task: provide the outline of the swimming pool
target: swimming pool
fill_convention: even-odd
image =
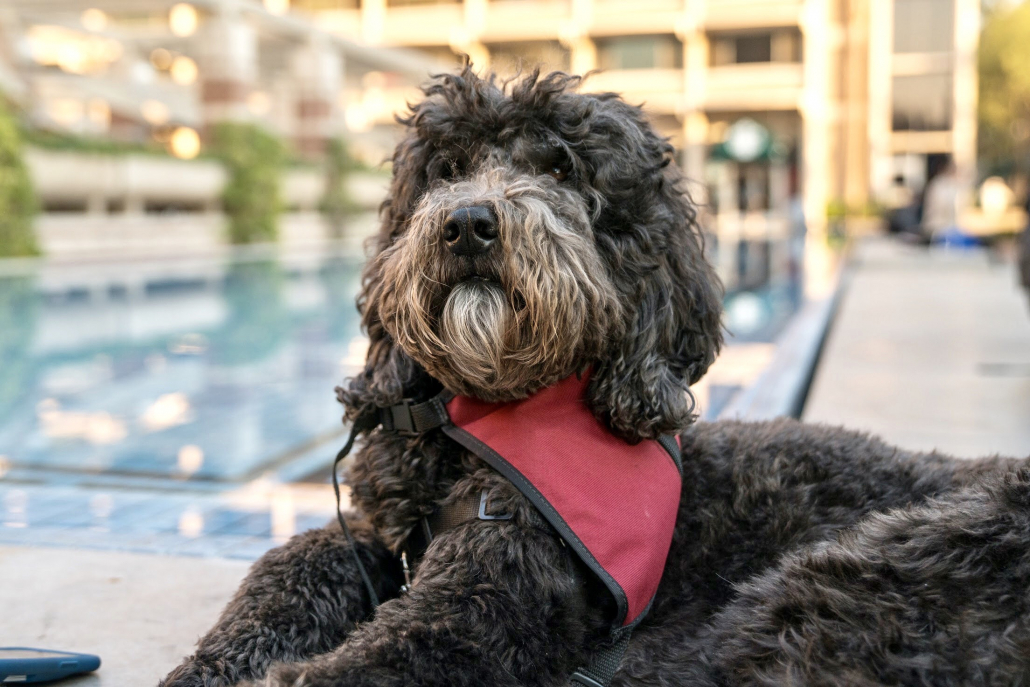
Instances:
[[[189,483],[246,481],[283,465],[340,430],[340,413],[332,389],[362,361],[365,345],[354,304],[360,273],[358,258],[328,254],[281,257],[265,252],[248,252],[223,260],[164,262],[130,265],[55,266],[43,264],[0,279],[0,451],[7,473],[88,477],[98,475],[176,480]]]
[[[333,388],[363,365],[367,345],[355,307],[362,257],[324,250],[284,254],[256,248],[204,259],[62,264],[39,261],[5,264],[0,275],[0,543],[85,546],[171,553],[252,558],[299,531],[326,523],[335,506],[326,482],[329,467],[345,431]],[[795,309],[788,285],[727,296],[728,321],[737,331],[731,345],[772,339]],[[706,417],[712,417],[740,385],[715,386],[707,393]]]

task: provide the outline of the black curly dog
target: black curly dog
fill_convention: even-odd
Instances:
[[[571,91],[578,79],[558,73],[499,85],[467,69],[435,79],[404,121],[408,135],[394,154],[392,187],[359,305],[371,341],[366,369],[337,393],[351,421],[407,398],[428,398],[441,388],[494,401],[517,399],[591,365],[588,404],[599,419],[629,442],[678,431],[686,470],[675,536],[654,606],[634,635],[613,685],[1030,685],[1030,474],[1024,461],[996,458],[972,462],[899,450],[866,435],[791,421],[692,423],[688,386],[702,376],[719,351],[721,287],[704,257],[694,213],[668,143],[655,133],[641,112],[612,94],[584,95]],[[351,687],[564,685],[607,629],[613,600],[596,581],[582,585],[578,562],[543,518],[510,483],[437,430],[417,437],[370,431],[348,474],[358,512],[348,518],[382,604],[375,613],[339,524],[301,534],[257,562],[215,628],[201,639],[197,651],[161,683],[166,687],[260,684]],[[495,507],[516,513],[511,521],[468,521],[432,541],[407,592],[396,552],[417,521],[442,505],[485,489]],[[454,211],[463,212],[468,225],[454,229]]]

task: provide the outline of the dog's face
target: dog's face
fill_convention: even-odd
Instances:
[[[376,253],[365,272],[365,290],[359,302],[371,340],[368,368],[343,396],[348,405],[395,403],[427,383],[427,375],[453,392],[492,401],[515,400],[591,367],[590,402],[597,416],[629,439],[648,438],[686,426],[692,410],[687,387],[704,373],[720,347],[720,286],[702,254],[700,238],[667,142],[656,135],[638,108],[629,106],[613,95],[580,95],[569,90],[578,80],[567,75],[531,76],[506,88],[466,70],[437,79],[404,121],[409,133],[394,155],[394,177]]]

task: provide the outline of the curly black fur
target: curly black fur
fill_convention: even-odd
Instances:
[[[442,384],[396,342],[380,311],[395,283],[388,254],[404,241],[427,197],[454,189],[489,166],[565,205],[563,217],[584,209],[595,248],[608,273],[593,276],[618,291],[619,308],[596,315],[622,317],[604,350],[578,349],[592,368],[590,407],[614,431],[632,442],[679,430],[686,470],[673,547],[653,607],[636,632],[613,685],[1021,684],[1030,682],[1030,474],[1025,461],[996,458],[973,462],[901,451],[860,433],[793,422],[691,424],[690,384],[702,376],[720,348],[719,285],[703,256],[701,241],[667,142],[655,134],[640,111],[611,95],[574,94],[575,77],[534,75],[505,88],[466,70],[438,78],[403,122],[410,132],[394,157],[394,181],[359,305],[372,343],[365,371],[337,392],[351,421],[404,398],[432,396]],[[379,431],[369,434],[350,472],[359,550],[384,600],[373,618],[350,551],[337,525],[304,534],[260,559],[216,627],[200,641],[198,651],[162,682],[165,687],[223,686],[261,679],[268,685],[354,686],[421,685],[563,685],[607,631],[614,604],[534,508],[512,485],[438,431],[412,438]],[[516,514],[512,521],[470,521],[433,540],[409,590],[401,594],[397,550],[416,522],[442,504],[485,489],[495,507]],[[533,180],[558,160],[569,174]]]

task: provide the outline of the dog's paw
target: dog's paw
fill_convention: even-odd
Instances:
[[[230,687],[231,683],[226,678],[209,667],[193,661],[186,661],[175,669],[159,683],[158,687]]]
[[[315,665],[311,663],[293,663],[289,664],[279,664],[272,667],[263,680],[238,686],[239,687],[338,687],[338,683],[327,678],[317,670]]]

